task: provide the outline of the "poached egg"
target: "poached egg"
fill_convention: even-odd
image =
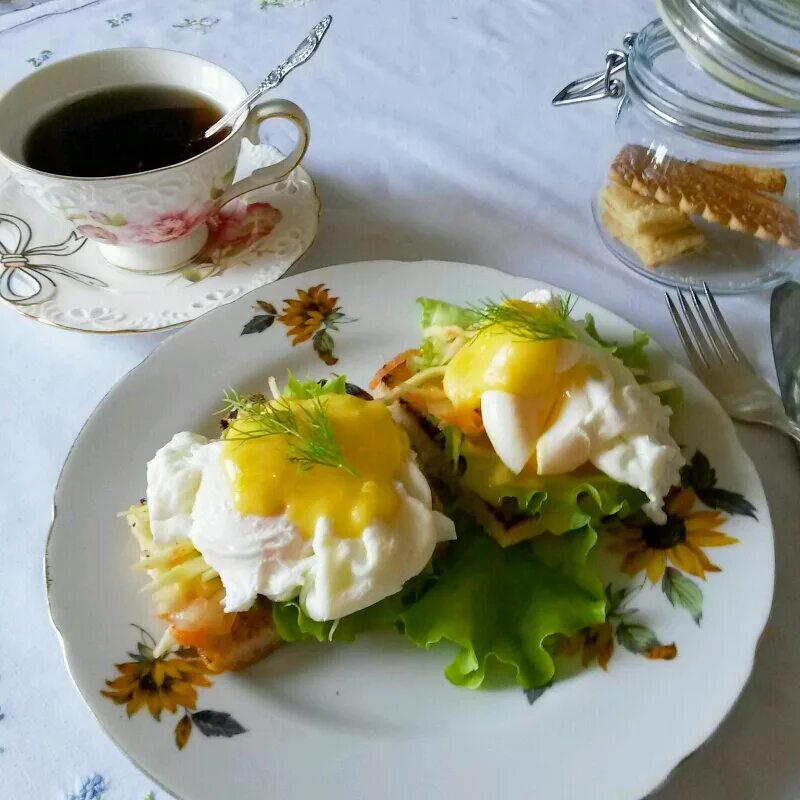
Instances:
[[[350,469],[318,464],[299,464],[292,457],[292,438],[287,435],[259,436],[245,414],[229,427],[238,434],[214,441],[190,432],[178,433],[154,455],[147,468],[147,499],[154,541],[161,544],[189,538],[208,564],[218,572],[225,590],[224,611],[231,612],[248,610],[259,593],[277,602],[298,598],[307,616],[320,621],[337,619],[363,609],[400,590],[405,582],[423,571],[439,542],[455,539],[454,523],[432,507],[432,493],[410,450],[406,436],[382,404],[343,394],[320,397],[331,431]],[[300,418],[310,400],[288,400]]]
[[[497,457],[513,474],[531,477],[568,474],[589,463],[613,479],[640,489],[649,498],[643,509],[654,522],[664,522],[663,499],[676,482],[684,460],[669,431],[671,410],[654,394],[641,386],[628,368],[611,354],[578,338],[526,339],[498,323],[485,327],[451,359],[446,368],[443,385],[445,394],[457,409],[476,409],[481,413],[485,433]],[[534,292],[511,302],[515,309],[532,315],[553,313],[551,293]]]

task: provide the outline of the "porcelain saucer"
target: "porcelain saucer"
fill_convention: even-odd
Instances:
[[[319,202],[311,176],[300,166],[279,182],[227,203],[211,221],[208,241],[201,252],[181,269],[162,275],[145,275],[123,270],[107,263],[94,243],[38,205],[6,172],[0,172],[0,301],[27,317],[62,328],[98,333],[127,333],[152,331],[181,325],[280,277],[298,260],[313,242],[318,228]],[[244,142],[239,167],[243,174],[281,159],[282,155],[274,146]]]

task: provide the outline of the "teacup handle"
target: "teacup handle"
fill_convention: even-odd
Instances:
[[[308,147],[310,135],[309,121],[304,111],[293,102],[281,99],[273,99],[252,108],[245,124],[247,128],[246,136],[256,143],[258,142],[257,133],[259,126],[267,120],[275,118],[287,119],[296,126],[298,134],[297,142],[291,152],[279,162],[257,169],[249,176],[234,183],[216,200],[216,206],[221,207],[231,200],[253,190],[276,183],[287,175],[300,163]]]

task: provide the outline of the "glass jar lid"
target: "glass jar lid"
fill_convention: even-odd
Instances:
[[[637,35],[626,37],[625,70],[625,92],[635,104],[651,115],[657,122],[692,138],[727,147],[749,151],[783,151],[796,152],[800,147],[800,113],[792,109],[780,108],[743,94],[736,89],[728,86],[690,60],[662,20],[656,19],[643,28]]]
[[[656,0],[663,21],[689,58],[716,79],[737,91],[754,99],[793,110],[800,110],[800,4],[795,0]]]

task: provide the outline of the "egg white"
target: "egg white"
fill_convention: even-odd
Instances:
[[[147,497],[154,540],[160,544],[188,537],[207,563],[219,573],[225,591],[224,608],[227,613],[249,609],[259,593],[277,602],[299,597],[302,607],[313,620],[326,621],[349,615],[399,591],[407,580],[419,574],[429,561],[437,543],[456,538],[452,521],[432,508],[431,490],[412,457],[406,461],[395,485],[400,500],[399,509],[390,521],[374,520],[355,538],[338,537],[328,518],[319,518],[312,536],[306,540],[286,515],[267,517],[240,514],[235,508],[221,453],[223,443],[189,433],[179,433],[155,455],[149,464]]]
[[[543,430],[542,410],[547,401],[547,397],[523,396],[499,390],[487,390],[481,394],[481,414],[485,431],[497,455],[510,470],[516,474],[520,472],[530,459],[534,446]]]
[[[677,481],[684,459],[669,431],[671,409],[661,403],[658,397],[638,384],[632,373],[620,361],[601,349],[582,342],[565,340],[561,343],[554,376],[580,364],[591,365],[591,374],[562,400],[555,420],[542,431],[539,399],[496,390],[486,391],[481,398],[481,409],[486,432],[498,457],[514,473],[519,474],[534,454],[538,475],[568,474],[588,462],[612,478],[641,490],[649,498],[643,509],[655,522],[664,522],[663,499]],[[552,300],[550,293],[532,292],[522,298],[529,302],[544,303]]]

